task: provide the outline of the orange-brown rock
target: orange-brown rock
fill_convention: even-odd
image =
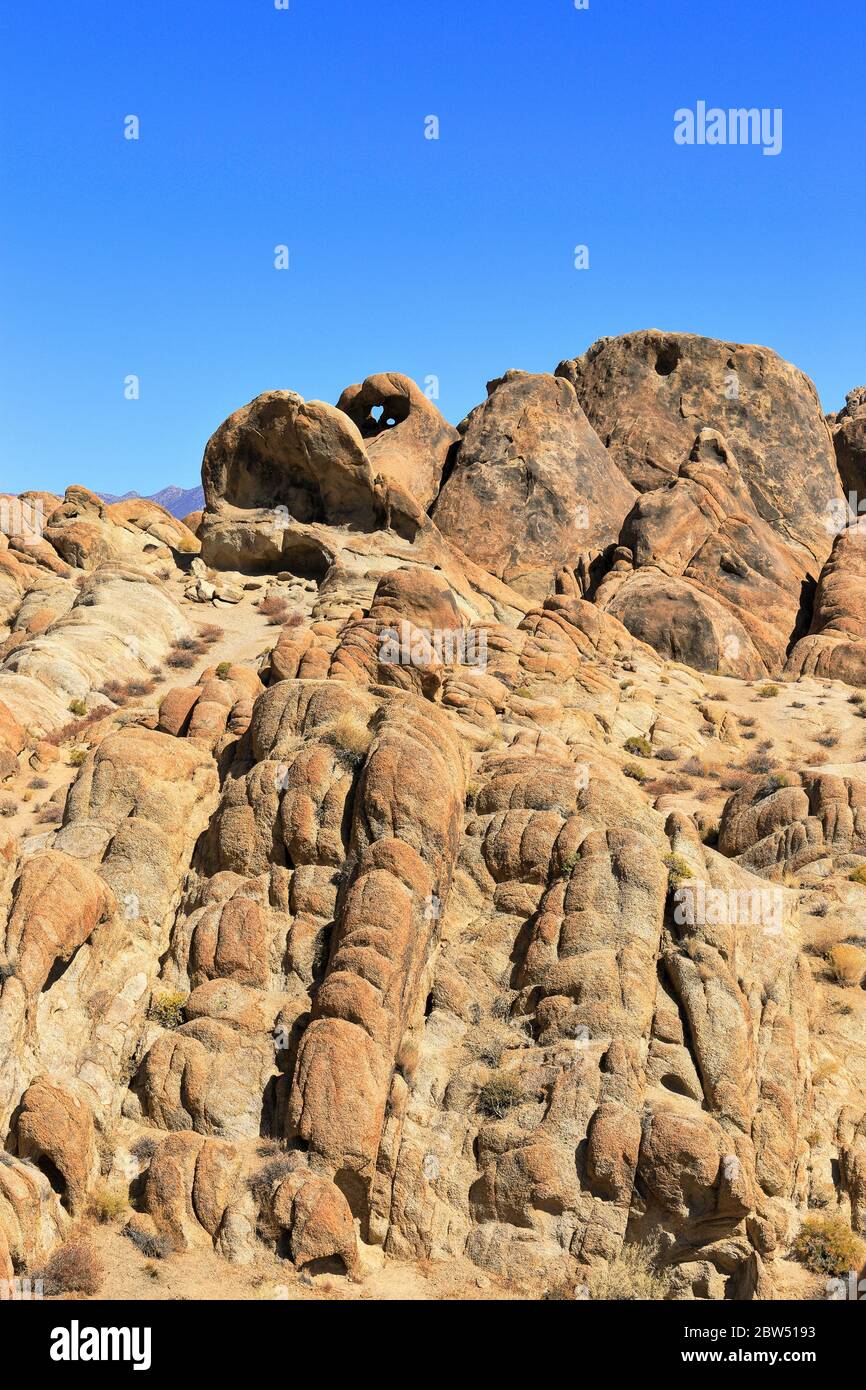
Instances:
[[[582,553],[597,554],[616,540],[622,522],[634,499],[634,491],[589,425],[570,382],[552,376],[513,371],[488,384],[488,398],[463,421],[453,467],[431,512],[437,527],[470,557],[523,594],[541,600],[551,591],[556,572],[564,565],[576,564]]]

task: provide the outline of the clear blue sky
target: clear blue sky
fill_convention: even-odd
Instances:
[[[812,375],[829,410],[866,377],[866,97],[862,8],[852,0],[595,0],[582,12],[569,0],[291,0],[288,12],[265,0],[4,0],[1,19],[0,180],[4,209],[0,230],[0,491],[81,483],[116,492],[196,483],[205,439],[226,415],[264,389],[284,388],[334,402],[343,386],[383,369],[441,379],[440,409],[454,422],[485,395],[485,381],[511,367],[548,371],[601,335],[654,326],[771,345]],[[673,140],[674,110],[702,101],[721,106],[783,108],[783,151],[776,159],[753,147],[678,147]],[[274,270],[274,246],[290,246],[290,270]],[[590,270],[574,270],[573,247],[590,247]],[[140,117],[140,141],[123,139],[128,114]],[[124,378],[140,377],[140,400],[124,400]],[[424,117],[439,116],[440,140],[424,139]]]

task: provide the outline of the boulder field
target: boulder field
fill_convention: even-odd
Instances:
[[[826,1296],[803,1235],[819,1221],[859,1249],[866,1225],[866,537],[857,497],[866,466],[864,387],[826,418],[809,379],[768,349],[651,330],[603,340],[548,374],[508,370],[455,429],[414,381],[388,371],[346,388],[335,405],[271,390],[231,414],[206,443],[202,467],[205,508],[181,522],[150,501],[103,502],[84,486],[0,500],[0,1280],[40,1275],[65,1248],[87,1241],[101,1260],[104,1296],[187,1297],[190,1277],[247,1296],[354,1297],[763,1299]]]

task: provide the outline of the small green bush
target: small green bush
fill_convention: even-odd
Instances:
[[[664,862],[668,869],[669,886],[674,889],[686,882],[691,881],[694,875],[689,863],[680,855],[671,853],[664,857]]]
[[[841,1276],[852,1270],[859,1270],[866,1253],[866,1245],[851,1229],[847,1222],[838,1216],[817,1215],[806,1218],[792,1248],[792,1255],[814,1273]]]
[[[645,737],[636,735],[628,738],[623,745],[625,751],[632,754],[648,758],[652,756],[652,749],[650,743]]]
[[[634,763],[628,763],[623,768],[623,775],[642,783],[650,779],[650,774],[642,767],[638,764]]]
[[[153,998],[148,1013],[149,1018],[158,1023],[166,1029],[173,1029],[179,1026],[184,1020],[184,1006],[188,997],[180,992],[166,992]]]
[[[71,713],[79,717],[84,717],[87,713],[87,705],[84,699],[78,698],[72,700],[69,704],[68,708]]]
[[[757,698],[766,699],[776,697],[780,692],[780,687],[775,684],[769,683],[762,686],[757,692]]]
[[[231,664],[227,661],[223,661],[218,664],[216,668],[216,676],[221,680],[228,679],[231,668]]]

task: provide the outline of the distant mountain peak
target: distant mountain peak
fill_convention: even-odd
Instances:
[[[204,509],[204,495],[201,486],[185,489],[175,485],[169,485],[156,493],[144,496],[144,500],[151,500],[161,506],[172,515],[181,519],[191,512]],[[143,495],[133,489],[121,495],[117,495],[101,492],[97,494],[102,500],[110,503],[138,498]]]

